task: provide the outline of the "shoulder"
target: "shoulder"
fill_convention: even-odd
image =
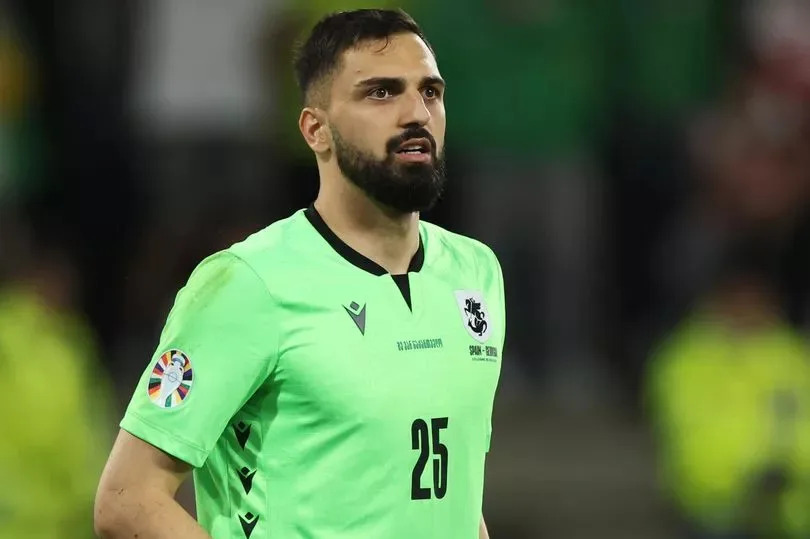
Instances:
[[[240,241],[203,259],[194,269],[185,287],[186,291],[193,292],[194,296],[201,295],[206,296],[217,290],[251,289],[255,291],[266,286],[268,276],[273,274],[275,269],[289,266],[290,246],[297,245],[296,236],[300,235],[300,217],[298,212],[292,216],[274,223],[252,234]]]
[[[426,244],[426,249],[430,251],[429,255],[438,259],[449,258],[462,265],[468,267],[489,268],[500,273],[500,264],[497,256],[489,246],[482,242],[473,238],[449,231],[430,222],[422,221],[421,225]]]
[[[283,263],[294,246],[299,245],[305,236],[302,229],[305,219],[302,211],[298,211],[289,217],[275,222],[227,248],[225,251],[259,270],[264,266]]]

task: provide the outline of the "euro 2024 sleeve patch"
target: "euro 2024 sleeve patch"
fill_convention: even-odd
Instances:
[[[173,408],[183,403],[190,393],[193,381],[193,373],[191,363],[187,355],[179,350],[173,349],[162,354],[156,362],[152,371],[147,388],[149,399],[157,406],[163,408]]]

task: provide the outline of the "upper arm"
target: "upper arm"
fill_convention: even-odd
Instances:
[[[101,538],[131,538],[135,537],[170,538],[180,537],[201,539],[210,537],[176,499],[178,488],[191,472],[191,465],[178,460],[157,448],[122,430],[119,434],[101,479],[97,493],[93,517],[95,533]]]
[[[191,470],[190,465],[175,458],[155,447],[123,430],[120,430],[100,480],[97,496],[97,511],[100,506],[109,506],[114,497],[125,492],[138,492],[163,494],[173,497],[182,483],[188,476]]]
[[[484,519],[482,514],[479,526],[479,539],[489,539],[489,536],[487,527]]]

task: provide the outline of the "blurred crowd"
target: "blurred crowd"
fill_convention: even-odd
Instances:
[[[493,538],[672,537],[718,539],[810,537],[810,75],[810,3],[803,0],[610,0],[472,0],[359,2],[347,0],[0,1],[0,377],[6,384],[0,395],[0,537],[85,537],[95,482],[124,407],[153,347],[175,294],[199,259],[308,204],[317,193],[317,169],[295,126],[300,106],[290,64],[292,46],[325,12],[360,7],[402,7],[419,21],[437,53],[440,70],[447,83],[449,193],[427,219],[490,243],[502,261],[507,284],[509,334],[499,398],[507,402],[496,415],[490,473],[501,476],[518,467],[528,485],[535,465],[514,458],[520,448],[531,447],[528,459],[542,459],[550,440],[565,439],[568,426],[580,423],[601,438],[585,461],[572,465],[569,484],[550,488],[537,471],[538,491],[572,490],[571,523],[538,516],[547,500],[513,484],[488,489]],[[661,502],[647,527],[620,522],[611,532],[597,531],[598,508],[575,493],[600,482],[618,498],[646,500],[646,484]],[[627,443],[626,454],[650,455],[653,464],[632,487],[596,474],[576,487],[577,466],[613,469],[606,444],[630,429],[651,442]]]

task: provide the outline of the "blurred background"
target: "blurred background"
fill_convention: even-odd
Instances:
[[[290,69],[292,45],[323,13],[357,7],[403,7],[419,21],[434,47],[449,90],[447,97],[450,192],[427,219],[489,243],[501,259],[507,282],[509,334],[488,465],[485,511],[493,539],[810,538],[810,178],[810,2],[803,0],[472,0],[355,2],[335,0],[0,0],[0,380],[0,538],[88,537],[97,477],[135,383],[151,354],[175,294],[200,259],[314,200],[318,171],[294,124],[300,108]],[[181,498],[191,507],[191,489],[186,487]]]

